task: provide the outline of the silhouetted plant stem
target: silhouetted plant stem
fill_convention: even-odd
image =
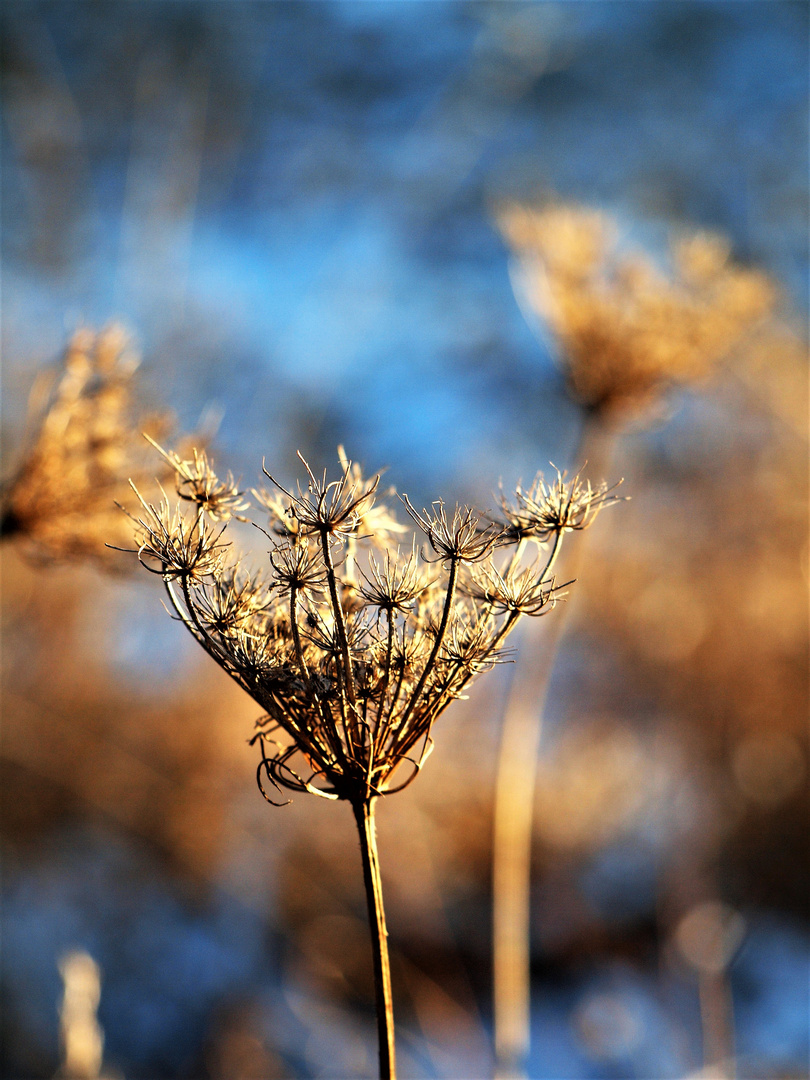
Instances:
[[[504,714],[496,775],[493,833],[493,994],[496,1072],[501,1079],[525,1077],[530,1043],[530,903],[533,810],[538,757],[547,692],[570,609],[564,604],[552,620],[537,620],[527,623]],[[601,475],[609,459],[614,434],[593,411],[586,411],[574,460],[587,460],[588,473]],[[581,536],[564,557],[566,579],[575,579],[585,545]]]
[[[373,957],[379,1049],[380,1080],[395,1080],[396,1076],[393,1010],[387,935],[376,839],[375,802],[374,797],[352,804],[358,829],[368,910]]]

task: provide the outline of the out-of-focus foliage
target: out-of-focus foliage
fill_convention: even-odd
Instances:
[[[132,477],[148,491],[156,487],[155,473],[166,472],[155,468],[143,435],[165,437],[172,425],[167,414],[142,414],[132,382],[139,362],[120,327],[111,327],[97,335],[88,328],[75,333],[65,353],[63,369],[43,376],[32,392],[29,438],[16,456],[22,460],[2,489],[0,531],[3,539],[21,539],[26,549],[44,561],[89,558],[106,564],[110,568],[122,565],[108,546],[126,542],[128,531],[116,504],[126,497]]]
[[[773,304],[773,287],[764,274],[730,265],[728,242],[702,233],[673,242],[670,254],[671,267],[666,274],[641,252],[619,250],[618,224],[601,213],[563,203],[536,210],[515,205],[504,210],[500,218],[505,237],[520,256],[527,279],[527,300],[552,329],[571,393],[578,402],[607,419],[638,412],[653,403],[669,385],[700,381],[719,360],[726,358]]]

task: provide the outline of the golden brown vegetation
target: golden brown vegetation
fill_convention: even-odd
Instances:
[[[796,338],[767,320],[778,295],[766,275],[733,264],[726,241],[702,232],[673,241],[666,268],[657,266],[649,256],[625,248],[616,222],[598,211],[552,202],[542,208],[508,206],[500,216],[501,229],[519,259],[528,304],[547,326],[571,396],[584,407],[579,454],[603,469],[613,453],[620,422],[649,420],[669,386],[696,383],[733,356],[748,391],[784,410],[779,380],[757,378],[755,356],[795,356]],[[519,664],[504,718],[495,809],[494,874],[494,950],[496,1051],[505,1073],[522,1067],[529,1044],[529,888],[537,753],[546,694],[564,622],[556,620],[544,643],[543,661],[538,662],[530,643],[524,663]],[[724,578],[728,553],[717,543],[693,576],[685,571],[682,545],[667,549],[657,586],[641,589],[637,577],[642,564],[626,542],[621,547],[629,578],[619,574],[612,558],[593,579],[593,589],[613,588],[613,603],[603,615],[608,624],[649,603],[649,614],[639,637],[646,650],[687,656],[701,633],[702,595],[694,586],[710,565],[712,585]],[[598,753],[591,771],[586,754],[564,772],[559,790],[552,787],[545,770],[541,799],[550,835],[579,836],[583,830],[593,835],[623,812],[621,799],[613,799],[612,779],[621,768],[604,769]],[[636,776],[625,792],[636,806],[645,786]],[[646,543],[661,554],[658,530],[648,533]],[[691,694],[695,685],[674,679],[672,684]],[[760,678],[759,670],[746,661],[748,675]],[[686,512],[684,522],[701,520]]]
[[[539,210],[513,204],[499,215],[503,234],[520,258],[527,281],[529,303],[548,324],[554,336],[572,396],[584,406],[608,418],[617,418],[655,403],[656,396],[668,385],[698,381],[732,350],[773,305],[776,293],[765,274],[733,264],[728,244],[718,236],[700,233],[672,241],[668,268],[659,268],[647,254],[622,248],[617,223],[600,212],[571,205],[553,203]]]
[[[21,539],[31,554],[48,561],[89,557],[111,568],[120,567],[120,561],[111,554],[105,543],[125,540],[127,530],[114,503],[125,495],[128,478],[134,476],[151,490],[155,469],[148,459],[142,432],[163,438],[172,426],[166,413],[145,414],[138,402],[133,378],[140,363],[121,327],[112,326],[98,333],[86,328],[75,332],[66,350],[62,370],[39,382],[32,397],[31,435],[14,475],[2,486],[0,536]]]

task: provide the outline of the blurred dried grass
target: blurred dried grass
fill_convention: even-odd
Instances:
[[[98,333],[85,327],[74,334],[66,350],[61,371],[44,372],[35,383],[29,401],[29,432],[18,454],[19,461],[11,477],[4,483],[0,500],[0,537],[23,540],[26,550],[43,561],[90,558],[112,570],[124,565],[107,545],[126,543],[129,531],[115,503],[127,497],[131,476],[148,491],[157,490],[155,473],[169,475],[166,469],[156,469],[143,435],[164,438],[174,426],[167,412],[144,412],[135,384],[135,374],[140,362],[121,326],[113,325]]]
[[[588,409],[612,419],[656,406],[662,389],[674,384],[692,383],[707,376],[717,362],[725,358],[773,306],[776,292],[765,274],[733,264],[728,243],[717,235],[698,233],[672,240],[668,267],[659,267],[648,254],[628,248],[616,221],[602,212],[564,203],[551,203],[538,209],[514,204],[500,212],[500,227],[519,259],[527,302],[549,324],[572,396]]]
[[[121,677],[109,654],[120,612],[113,587],[88,566],[51,567],[46,573],[6,547],[3,553],[3,788],[2,825],[4,837],[14,845],[36,845],[47,830],[65,819],[91,817],[148,840],[180,871],[206,881],[222,855],[227,819],[226,808],[241,784],[240,762],[247,765],[250,755],[243,735],[254,715],[229,693],[228,682],[212,684],[206,672],[187,666],[172,695],[156,695],[149,686]]]

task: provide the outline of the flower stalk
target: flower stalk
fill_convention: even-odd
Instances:
[[[516,291],[550,332],[550,346],[564,373],[568,395],[582,406],[583,422],[578,457],[603,468],[622,424],[645,424],[658,413],[665,393],[670,387],[697,383],[736,353],[752,332],[770,316],[778,294],[765,274],[736,264],[725,239],[705,232],[673,238],[668,255],[655,259],[629,247],[617,222],[599,211],[552,200],[543,206],[506,205],[499,216],[500,229],[516,257]],[[524,1077],[529,1047],[530,984],[529,907],[532,812],[538,751],[548,687],[566,622],[558,617],[544,634],[526,634],[504,715],[496,784],[493,854],[493,899],[495,1038],[499,1076]],[[584,551],[580,541],[565,567],[572,577]],[[581,516],[568,515],[571,529],[589,525],[587,507]],[[517,513],[511,525],[515,535],[522,535],[523,517]]]
[[[359,835],[364,881],[367,902],[373,959],[379,1054],[379,1071],[381,1080],[395,1080],[396,1075],[393,1007],[387,931],[382,892],[382,886],[377,847],[375,812],[376,799],[370,798],[352,804]]]
[[[615,498],[604,485],[596,489],[560,475],[548,485],[540,475],[528,490],[517,488],[514,504],[502,499],[502,514],[493,520],[465,506],[449,512],[441,501],[419,511],[403,496],[407,513],[426,537],[433,557],[419,550],[415,538],[403,554],[391,539],[405,530],[388,511],[373,507],[378,478],[368,481],[344,455],[339,480],[316,477],[304,460],[308,483],[293,493],[266,473],[280,495],[253,492],[270,517],[262,531],[271,543],[269,579],[246,572],[224,534],[231,519],[244,520],[247,501],[230,476],[221,483],[206,456],[196,453],[191,461],[160,451],[176,470],[179,505],[173,508],[166,497],[156,506],[142,498],[134,520],[138,558],[145,569],[162,576],[174,613],[213,660],[253,698],[263,711],[251,741],[261,752],[256,776],[263,796],[276,806],[283,789],[350,802],[358,829],[373,951],[381,1078],[395,1077],[394,1029],[389,956],[374,816],[378,798],[406,789],[432,752],[434,723],[475,677],[503,660],[503,645],[523,615],[540,616],[554,608],[561,590],[550,573],[564,533],[582,527]],[[532,544],[544,555],[527,557]]]

